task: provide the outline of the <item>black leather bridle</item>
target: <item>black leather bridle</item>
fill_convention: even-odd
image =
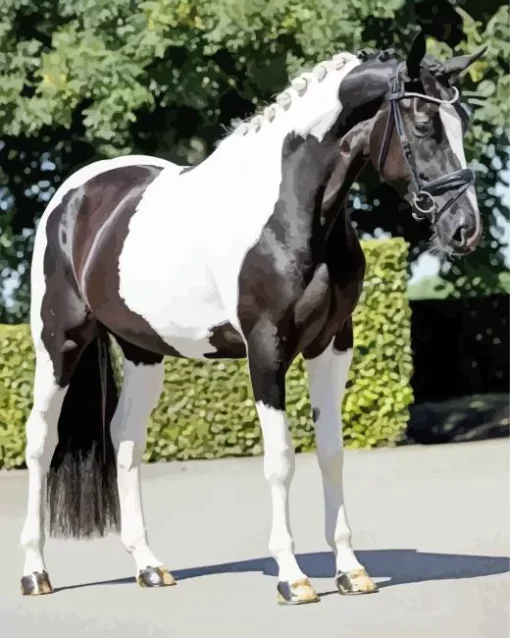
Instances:
[[[396,66],[395,74],[390,81],[389,96],[390,105],[378,161],[378,170],[382,175],[382,170],[388,154],[393,127],[395,127],[411,178],[412,201],[414,208],[413,217],[419,221],[429,218],[432,222],[436,222],[440,215],[452,205],[475,181],[475,173],[469,168],[459,170],[426,183],[421,182],[414,159],[410,143],[407,138],[400,108],[400,100],[413,97],[440,104],[452,104],[458,100],[459,94],[455,87],[455,98],[444,100],[419,93],[405,91],[401,74],[405,65],[402,63]],[[439,208],[433,197],[455,189],[456,193]]]

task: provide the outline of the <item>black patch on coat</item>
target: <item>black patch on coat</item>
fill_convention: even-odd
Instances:
[[[337,352],[342,353],[353,348],[354,341],[353,334],[353,327],[352,318],[350,315],[346,320],[342,327],[341,326],[335,335],[333,346]]]
[[[397,61],[392,59],[388,60],[378,52],[377,56],[372,57],[360,65],[353,68],[343,79],[339,87],[339,100],[342,105],[342,109],[338,119],[331,133],[338,139],[344,135],[361,121],[368,120],[375,116],[380,108],[388,90],[390,79],[397,65]]]
[[[60,231],[61,213],[65,205],[64,200],[61,205],[50,214],[45,229],[47,242],[43,260],[43,268],[45,279],[45,291],[42,299],[41,308],[42,329],[41,338],[53,364],[55,380],[59,386],[65,387],[69,384],[71,376],[81,355],[94,338],[97,330],[97,324],[80,295],[74,276],[67,249],[62,250],[58,243],[62,236]]]
[[[322,215],[322,201],[326,187],[338,157],[337,140],[359,123],[376,114],[386,93],[392,66],[375,59],[367,64],[363,75],[355,67],[342,81],[339,92],[342,109],[337,122],[321,142],[312,136],[287,135],[282,150],[282,180],[279,197],[273,213],[261,233],[259,241],[246,255],[239,277],[239,301],[238,312],[242,329],[248,341],[250,368],[255,397],[275,407],[284,405],[284,373],[298,351],[310,358],[318,356],[332,340],[335,333],[354,309],[359,298],[364,274],[365,260],[355,232],[342,205],[330,209],[328,219]],[[324,264],[330,281],[328,294],[317,300],[313,325],[294,322],[294,310],[320,264]],[[363,158],[345,178],[345,188],[340,189],[339,197],[343,198],[367,158]],[[275,378],[280,374],[279,389],[264,390],[268,367]],[[279,396],[275,402],[268,399],[269,394]],[[365,87],[370,77],[370,91]]]
[[[321,224],[321,204],[327,181],[335,162],[336,140],[330,136],[321,141],[312,136],[305,138],[292,133],[285,140],[282,150],[282,179],[279,198],[271,216],[262,230],[258,241],[248,252],[240,270],[238,313],[242,329],[248,343],[249,364],[255,399],[277,409],[284,409],[285,403],[284,379],[286,370],[297,353],[304,350],[320,336],[332,313],[343,310],[332,306],[333,288],[328,284],[316,298],[316,306],[308,321],[296,321],[296,310],[316,272],[321,273],[319,266],[325,262],[324,273],[329,277],[329,259],[333,261],[334,271],[348,284],[358,289],[359,269],[344,267],[351,262],[348,254],[342,254],[339,260],[328,253],[325,231]],[[357,254],[359,245],[346,239],[347,225],[344,217],[344,225],[340,224],[342,243],[335,246],[335,250],[352,247]],[[352,310],[350,303],[345,303],[345,318]]]
[[[208,340],[211,345],[216,349],[216,353],[208,353],[203,356],[208,359],[240,359],[246,357],[246,349],[244,341],[242,337],[234,327],[229,322],[216,326],[211,329],[211,335]]]
[[[321,175],[328,161],[332,164],[333,154],[327,156],[316,138],[310,137],[306,139],[297,135],[288,135],[282,147],[282,179],[279,198],[273,213],[261,231],[260,239],[247,253],[240,270],[238,314],[243,332],[247,340],[254,359],[265,356],[267,365],[272,366],[276,348],[280,350],[283,359],[288,363],[297,351],[299,335],[294,326],[293,309],[311,280],[315,269],[311,241],[315,219],[314,212],[321,197]],[[254,390],[256,397],[262,394],[254,381]],[[266,330],[261,330],[261,324],[266,324]]]
[[[392,66],[375,59],[367,63],[362,74],[357,66],[342,81],[339,92],[342,109],[338,120],[321,142],[313,136],[287,135],[282,148],[282,178],[279,197],[272,214],[262,231],[258,242],[248,252],[240,270],[238,312],[243,332],[247,340],[250,371],[255,399],[278,409],[285,409],[285,374],[290,363],[299,351],[309,358],[319,356],[354,309],[361,293],[365,262],[357,237],[343,206],[339,206],[335,214],[325,224],[321,214],[323,196],[338,156],[337,140],[357,124],[376,114],[386,93]],[[331,281],[328,291],[317,302],[312,325],[306,321],[296,324],[294,311],[321,262]],[[340,191],[343,198],[364,162],[360,163]]]
[[[56,368],[57,377],[64,386],[68,381],[71,367],[77,355],[91,339],[98,321],[116,336],[127,357],[135,363],[156,362],[164,355],[181,356],[171,346],[167,345],[142,317],[128,309],[119,293],[118,259],[128,232],[128,225],[146,189],[161,172],[161,167],[145,166],[129,166],[115,168],[95,176],[82,185],[67,192],[49,216],[47,224],[47,245],[44,261],[46,289],[42,304],[43,340]],[[76,349],[70,348],[63,356],[59,354],[65,342],[76,343]],[[109,219],[114,212],[115,218]],[[87,270],[83,278],[85,265]]]

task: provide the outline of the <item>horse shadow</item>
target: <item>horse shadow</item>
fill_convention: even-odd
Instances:
[[[359,550],[356,555],[372,577],[376,579],[383,578],[387,580],[378,583],[378,587],[383,588],[414,583],[451,579],[455,580],[488,576],[510,572],[510,558],[473,555],[446,554],[422,552],[413,549]],[[256,572],[273,577],[278,575],[276,564],[273,558],[265,557],[254,559],[180,569],[171,569],[172,573],[178,581],[222,574]],[[327,552],[298,554],[297,559],[302,570],[311,578],[333,578],[335,574],[335,566],[332,553]],[[134,583],[134,578],[122,578],[110,580],[59,587],[56,591],[92,586],[128,584]]]

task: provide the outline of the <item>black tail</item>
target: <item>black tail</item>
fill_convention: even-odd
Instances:
[[[53,456],[47,480],[47,497],[49,509],[49,530],[51,536],[82,538],[105,535],[109,530],[119,531],[120,513],[116,480],[116,465],[114,451],[110,436],[110,425],[118,400],[118,393],[113,371],[108,335],[103,331],[88,345],[82,354],[72,376],[59,419],[58,428],[59,441]]]

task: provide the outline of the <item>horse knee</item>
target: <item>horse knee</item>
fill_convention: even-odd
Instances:
[[[49,427],[41,414],[32,412],[26,424],[26,439],[25,458],[28,468],[37,463],[45,472],[49,468],[53,454],[58,444],[58,427]]]

